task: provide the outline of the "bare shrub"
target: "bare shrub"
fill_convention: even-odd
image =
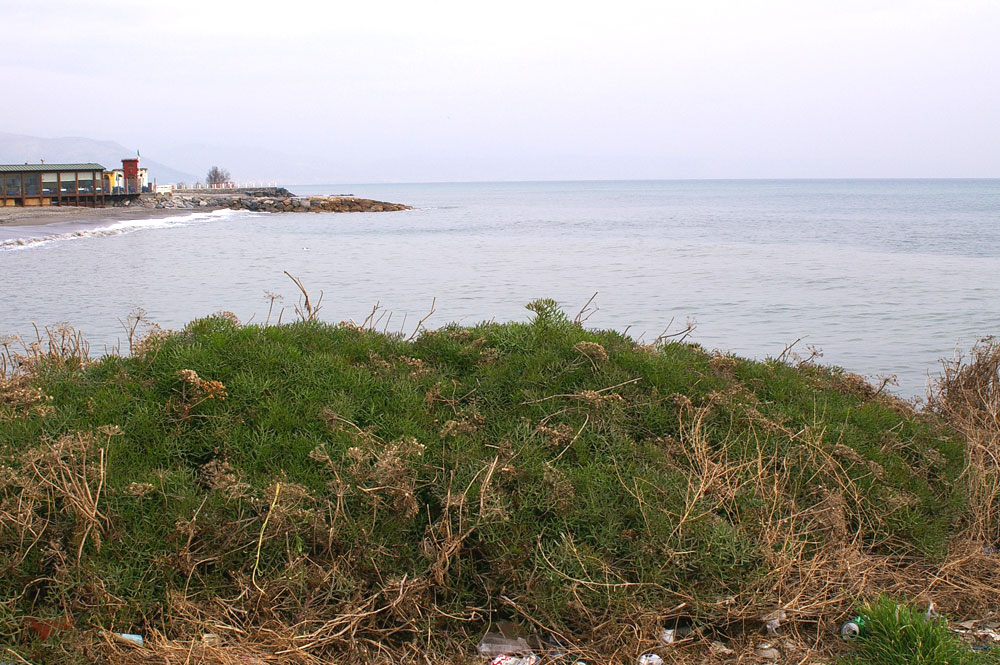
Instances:
[[[71,514],[76,526],[73,536],[77,543],[77,560],[81,559],[86,544],[92,536],[95,549],[100,550],[102,538],[107,536],[112,521],[100,509],[106,481],[106,450],[112,436],[117,434],[117,428],[105,428],[103,442],[94,432],[70,432],[54,439],[45,440],[42,445],[25,450],[18,460],[18,470],[8,469],[9,477],[0,499],[1,510],[0,523],[3,527],[16,529],[23,541],[28,538],[37,541],[50,525],[55,511]],[[16,504],[17,510],[10,510]]]
[[[7,337],[0,339],[0,377],[35,374],[45,367],[61,370],[70,370],[82,368],[89,363],[89,345],[80,331],[65,323],[44,328],[44,333],[35,327],[35,339],[29,340],[22,337]]]
[[[942,375],[932,387],[928,399],[928,408],[942,417],[960,433],[966,441],[966,468],[963,476],[967,486],[970,513],[969,536],[980,543],[994,545],[1000,540],[1000,339],[989,337],[981,340],[970,350],[967,356],[958,356],[952,360],[943,362]]]

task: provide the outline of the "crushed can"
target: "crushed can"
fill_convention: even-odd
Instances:
[[[843,624],[840,631],[841,636],[847,640],[855,640],[864,633],[865,627],[864,618],[859,615]]]

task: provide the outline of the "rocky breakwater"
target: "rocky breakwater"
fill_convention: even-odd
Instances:
[[[284,198],[270,197],[252,197],[242,196],[233,199],[228,208],[264,212],[385,212],[411,209],[411,206],[354,197],[340,196],[288,197]]]
[[[281,188],[271,188],[266,190],[244,191],[236,193],[219,193],[214,191],[199,193],[146,194],[136,199],[128,200],[115,204],[153,209],[211,210],[224,209],[245,210],[259,212],[384,212],[406,210],[412,208],[405,205],[347,196],[326,196],[298,197]]]

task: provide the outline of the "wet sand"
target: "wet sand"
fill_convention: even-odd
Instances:
[[[150,219],[175,216],[186,213],[210,211],[214,208],[200,208],[196,210],[174,209],[159,209],[138,207],[111,207],[99,208],[64,206],[46,206],[44,207],[0,207],[0,227],[16,226],[25,227],[70,222],[87,222],[108,220],[117,221],[121,220]]]

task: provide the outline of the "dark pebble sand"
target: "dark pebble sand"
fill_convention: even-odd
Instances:
[[[158,209],[138,207],[111,207],[99,208],[64,206],[47,206],[43,207],[0,207],[0,226],[13,226],[24,227],[69,222],[88,222],[108,220],[116,220],[148,219],[175,216],[191,211],[173,209]],[[200,213],[213,208],[199,208]]]

